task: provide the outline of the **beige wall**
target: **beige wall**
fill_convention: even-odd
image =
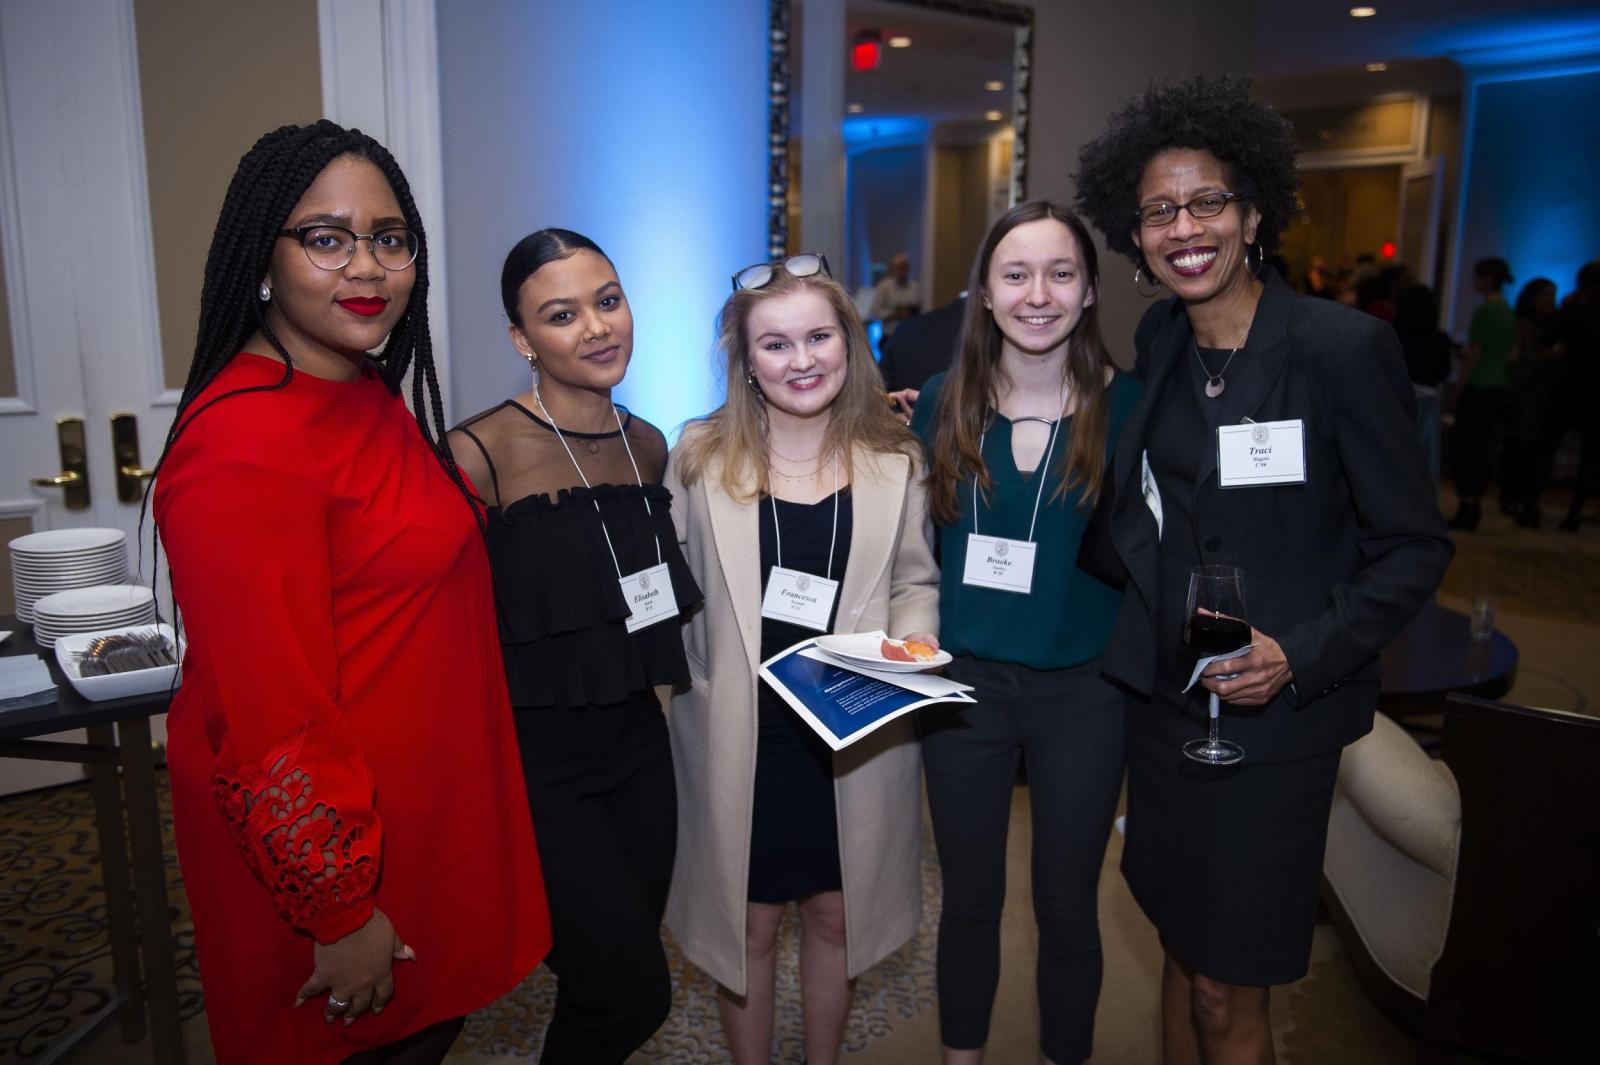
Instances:
[[[1132,0],[1116,4],[1097,4],[1073,0],[1034,0],[1036,16],[1027,195],[1070,203],[1075,188],[1071,177],[1081,144],[1099,133],[1128,96],[1144,90],[1152,79],[1247,71],[1253,54],[1254,0],[1222,0],[1204,5],[1171,0]],[[1139,296],[1132,282],[1133,264],[1119,255],[1107,255],[1101,244],[1101,328],[1112,356],[1125,367],[1133,362],[1132,334],[1149,301]],[[1151,41],[1151,26],[1159,27],[1158,41]]]
[[[0,396],[15,396],[17,391],[17,382],[6,283],[4,256],[0,254]]]
[[[990,146],[986,141],[973,145],[939,145],[935,147],[933,282],[925,309],[933,309],[954,299],[966,285],[973,258],[986,232],[988,219],[988,197],[991,180],[989,169]]]
[[[12,540],[32,532],[32,519],[27,517],[0,518],[0,545],[7,544]],[[15,610],[13,577],[10,564],[0,565],[0,614],[13,614]]]
[[[280,125],[313,121],[322,116],[317,0],[277,0],[268,8],[241,0],[134,0],[160,326],[167,386],[181,387],[191,360],[205,258],[228,183],[241,156],[260,135]]]

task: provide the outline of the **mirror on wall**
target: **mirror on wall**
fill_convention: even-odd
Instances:
[[[891,331],[900,318],[947,304],[963,291],[973,255],[991,221],[1024,196],[1032,10],[1018,5],[970,0],[772,0],[773,42],[769,249],[774,256],[799,252],[806,205],[801,193],[807,123],[835,123],[843,149],[837,181],[821,187],[840,202],[811,208],[840,211],[839,248],[829,253],[834,275],[855,295],[863,317]],[[843,55],[820,55],[817,40],[805,40],[805,4],[826,4],[842,25],[829,24],[829,45]],[[837,78],[824,92],[805,92],[807,78]],[[820,116],[806,114],[802,99],[830,103]],[[816,199],[818,184],[806,185]]]

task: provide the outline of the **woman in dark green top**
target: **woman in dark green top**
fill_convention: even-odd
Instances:
[[[1007,825],[1019,759],[1026,763],[1032,803],[1034,907],[1039,928],[1038,981],[1041,1051],[1045,1061],[1065,1065],[1089,1058],[1102,965],[1096,903],[1097,883],[1123,773],[1122,697],[1100,674],[1099,662],[1121,595],[1075,568],[1079,542],[1102,481],[1111,441],[1140,393],[1137,380],[1114,372],[1096,322],[1096,248],[1077,216],[1054,204],[1035,200],[1012,209],[989,231],[974,265],[958,357],[951,371],[930,380],[918,398],[912,425],[929,453],[928,505],[941,552],[941,642],[955,657],[947,672],[976,688],[976,704],[935,706],[923,712],[923,751],[928,796],[944,884],[937,967],[942,1042],[946,1065],[980,1061],[997,984]]]

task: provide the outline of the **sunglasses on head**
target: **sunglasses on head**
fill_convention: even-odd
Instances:
[[[825,255],[805,253],[789,257],[778,262],[764,262],[747,267],[732,275],[732,284],[734,292],[763,287],[771,281],[779,265],[793,277],[805,277],[819,274],[831,278],[831,273]]]

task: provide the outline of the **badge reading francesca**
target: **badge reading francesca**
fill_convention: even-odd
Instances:
[[[1217,433],[1219,486],[1226,488],[1305,483],[1307,478],[1304,445],[1304,422],[1300,419],[1219,426]]]
[[[787,622],[817,631],[827,632],[840,582],[816,575],[775,565],[770,573],[763,599],[761,617]]]
[[[973,533],[968,535],[963,583],[1021,594],[1030,594],[1037,546],[1034,542],[1011,540]]]
[[[667,564],[662,563],[620,578],[620,586],[631,613],[625,624],[630,634],[655,623],[678,616],[678,610]]]

